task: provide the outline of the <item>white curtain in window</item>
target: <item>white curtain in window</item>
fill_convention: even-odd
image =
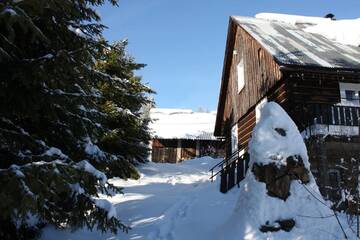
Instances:
[[[236,123],[231,129],[231,151],[234,152],[238,150],[238,128]]]
[[[243,59],[242,58],[237,66],[237,72],[238,88],[238,92],[239,92],[244,88],[245,84],[245,80],[244,65]]]

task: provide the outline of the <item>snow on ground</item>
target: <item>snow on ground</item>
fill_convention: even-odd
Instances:
[[[51,227],[46,227],[44,231],[41,239],[46,240],[83,240],[101,239],[114,240],[120,239],[173,240],[191,240],[212,239],[216,230],[231,213],[235,204],[237,197],[237,189],[226,194],[219,193],[219,182],[210,183],[208,170],[221,160],[208,157],[204,157],[196,159],[190,160],[177,164],[146,163],[140,167],[141,177],[139,180],[132,180],[112,179],[111,182],[118,186],[124,187],[124,195],[120,194],[108,199],[115,205],[119,218],[132,227],[132,230],[127,234],[121,232],[115,236],[112,234],[102,234],[96,231],[92,232],[88,230],[84,229],[73,232],[57,230]]]
[[[260,19],[264,19],[272,21],[280,21],[305,28],[303,30],[308,32],[313,33],[319,34],[329,39],[343,44],[355,46],[357,47],[360,46],[360,18],[352,19],[332,20],[328,18],[315,17],[311,17],[298,15],[294,15],[271,13],[258,13],[255,17]]]
[[[243,240],[237,235],[230,235],[225,233],[224,222],[230,226],[245,224],[242,220],[250,216],[245,215],[230,220],[233,215],[234,209],[243,207],[237,201],[242,198],[240,190],[236,187],[226,194],[219,193],[219,179],[212,183],[209,180],[208,169],[222,159],[215,159],[204,157],[183,162],[179,164],[172,164],[150,163],[142,165],[140,169],[141,175],[140,180],[128,180],[114,179],[110,180],[116,185],[124,187],[125,195],[120,194],[107,199],[114,204],[118,215],[124,222],[133,228],[128,234],[120,232],[116,235],[108,233],[103,234],[95,230],[92,232],[84,228],[73,232],[69,231],[57,230],[52,227],[46,227],[41,238],[43,240],[153,240],[216,240],[220,239],[233,240]],[[329,234],[329,240],[336,239],[342,239],[341,231],[338,225],[328,225],[328,219],[316,219],[316,231],[311,232],[315,238],[320,232],[336,232],[335,236]],[[247,189],[251,191],[263,191],[263,186],[251,189],[247,181],[240,184],[240,189]],[[347,225],[344,216],[341,221],[349,237],[351,232]],[[253,201],[254,206],[262,204],[266,207],[271,208],[270,202],[261,202]],[[318,211],[313,211],[310,216],[315,216]],[[267,235],[265,234],[259,239],[267,239]],[[290,236],[284,232],[284,236]],[[303,239],[299,237],[294,239]]]
[[[159,138],[185,138],[194,139],[198,138],[215,139],[213,132],[215,124],[216,116],[216,112],[195,112],[189,109],[173,109],[159,108],[155,108],[150,110],[150,116],[153,121],[150,125],[150,129],[152,129],[153,135]]]

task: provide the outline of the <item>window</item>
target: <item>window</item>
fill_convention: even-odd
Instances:
[[[355,92],[356,91],[350,90],[345,90],[345,96],[347,101],[352,101],[356,99]]]
[[[238,128],[236,123],[231,129],[231,151],[232,153],[238,150]]]
[[[244,88],[245,84],[245,76],[244,67],[244,63],[243,59],[241,59],[237,66],[237,73],[238,89],[238,93],[240,93],[240,91]]]
[[[340,93],[341,99],[340,105],[349,106],[360,106],[360,84],[358,83],[351,83],[339,82]]]

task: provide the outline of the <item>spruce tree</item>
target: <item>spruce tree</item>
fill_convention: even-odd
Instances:
[[[128,177],[137,173],[130,163],[136,159],[143,159],[146,154],[147,120],[141,117],[141,104],[147,102],[145,93],[151,91],[140,83],[140,79],[133,75],[133,70],[143,66],[137,64],[130,58],[121,55],[112,64],[101,64],[101,58],[109,57],[107,49],[116,54],[124,54],[124,48],[115,51],[116,47],[108,45],[101,37],[104,26],[99,23],[100,19],[94,8],[105,3],[104,0],[2,0],[0,4],[0,197],[0,239],[27,239],[34,236],[37,227],[49,223],[61,228],[95,227],[103,231],[128,230],[114,214],[110,203],[98,198],[100,192],[107,195],[121,192],[121,188],[113,186],[107,181],[106,175],[97,168],[113,176]],[[114,0],[109,0],[114,6],[118,3]],[[37,222],[35,227],[29,222]]]
[[[100,138],[99,145],[105,151],[113,154],[117,160],[109,162],[106,166],[111,166],[108,170],[104,169],[110,176],[119,176],[125,178],[130,176],[137,178],[138,174],[131,164],[146,161],[148,153],[148,148],[147,144],[150,139],[149,129],[148,128],[149,118],[145,115],[143,110],[144,106],[153,105],[153,101],[149,99],[149,94],[154,93],[150,88],[141,83],[141,78],[134,75],[134,71],[142,68],[146,65],[136,63],[134,59],[126,53],[127,40],[117,42],[101,50],[97,56],[96,69],[104,73],[108,74],[109,78],[105,81],[100,82],[98,86],[101,92],[103,97],[99,99],[98,104],[100,108],[106,117],[103,125],[106,126],[106,130]]]

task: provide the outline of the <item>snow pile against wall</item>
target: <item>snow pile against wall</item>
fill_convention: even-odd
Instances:
[[[259,123],[255,127],[249,147],[250,159],[249,171],[240,186],[239,198],[233,214],[225,224],[220,234],[219,239],[303,239],[331,239],[339,234],[340,230],[332,211],[327,206],[319,191],[314,178],[311,173],[306,148],[301,136],[294,123],[282,108],[278,104],[271,102],[264,105]],[[278,189],[284,189],[284,178],[288,178],[289,184],[288,194],[284,194]],[[272,174],[276,174],[277,169],[284,172],[268,183],[268,179]],[[302,178],[299,169],[303,169]],[[290,165],[299,167],[291,169]],[[259,171],[262,167],[264,172]]]
[[[198,139],[216,139],[213,135],[214,127],[215,126],[216,112],[195,112],[191,110],[187,109],[169,109],[155,108],[150,111],[150,115],[152,122],[150,125],[150,129],[153,131],[152,136],[160,138],[175,138]]]
[[[297,15],[280,14],[270,13],[259,13],[254,17],[262,19],[273,21],[278,21],[294,25],[302,28],[306,32],[319,34],[331,40],[344,44],[355,46],[360,46],[360,18],[355,19],[333,20],[326,18],[316,17],[312,17]]]

